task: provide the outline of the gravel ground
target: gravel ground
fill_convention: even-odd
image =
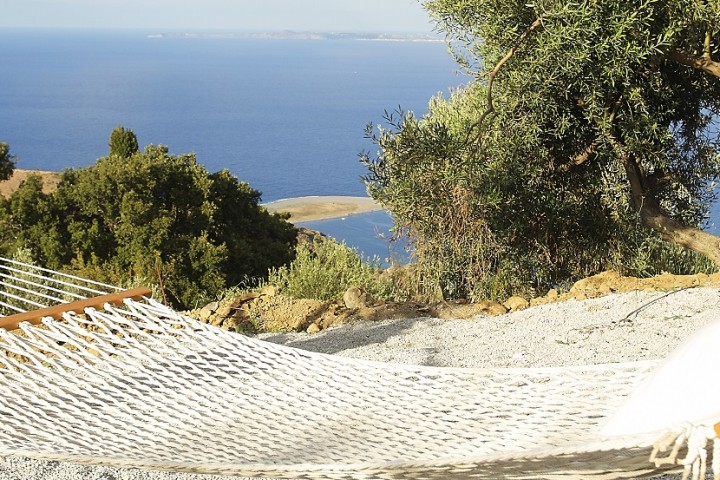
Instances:
[[[539,306],[501,316],[476,318],[469,320],[415,319],[352,324],[311,335],[301,333],[260,335],[265,340],[319,352],[380,361],[439,366],[472,367],[517,367],[581,365],[663,358],[691,333],[715,317],[720,310],[720,290],[713,288],[697,288],[677,291],[673,293],[633,292],[613,295],[585,301],[569,301]]]
[[[312,335],[301,333],[260,335],[265,340],[319,352],[380,361],[440,366],[477,367],[507,367],[556,366],[630,361],[663,358],[691,333],[715,318],[720,310],[720,288],[697,288],[668,293],[648,292],[622,293],[585,301],[573,301],[539,306],[497,317],[479,317],[468,320],[414,319],[352,324],[331,329]],[[0,458],[0,480],[228,480],[235,477],[223,477],[82,466],[64,463],[38,461],[15,457]]]

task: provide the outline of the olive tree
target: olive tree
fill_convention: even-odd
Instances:
[[[569,2],[553,0],[526,3],[500,0],[476,0],[472,1],[430,0],[424,3],[441,28],[460,46],[455,51],[470,69],[477,66],[477,80],[488,84],[486,104],[472,128],[481,132],[492,127],[494,88],[511,97],[513,116],[531,116],[542,133],[542,143],[551,153],[555,176],[570,176],[594,163],[605,173],[620,167],[630,205],[636,210],[643,225],[657,232],[662,238],[702,253],[720,265],[720,239],[697,228],[706,212],[713,193],[707,187],[720,171],[718,120],[720,109],[720,0],[622,0]]]
[[[696,250],[720,264],[720,240],[699,228],[715,195],[710,187],[720,172],[717,115],[720,111],[720,83],[716,74],[720,26],[718,1],[559,1],[517,2],[506,0],[428,0],[423,3],[448,38],[452,53],[475,79],[448,99],[434,98],[427,115],[419,120],[412,113],[389,117],[386,126],[367,130],[380,149],[376,159],[366,154],[368,192],[392,212],[399,226],[413,237],[424,282],[444,296],[478,293],[499,296],[524,283],[543,288],[607,268],[628,268],[642,259],[651,264],[647,270],[691,256],[661,243],[660,238]]]

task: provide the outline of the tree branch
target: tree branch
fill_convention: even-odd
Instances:
[[[703,57],[709,60],[711,60],[711,42],[712,38],[710,30],[709,30],[707,31],[706,32],[704,42]]]
[[[598,145],[597,139],[595,140],[582,151],[572,159],[570,163],[561,165],[556,169],[560,173],[566,173],[588,161],[592,155],[596,152]],[[614,104],[610,114],[605,116],[606,122],[610,123],[614,122],[620,107],[620,97]],[[576,103],[579,108],[585,111],[586,109],[586,105],[583,98],[577,98]],[[593,117],[592,119],[596,124],[600,124],[597,118]]]
[[[648,189],[648,179],[642,167],[635,157],[629,154],[616,138],[611,134],[606,134],[607,139],[623,163],[630,187],[631,203],[638,213],[642,224],[658,233],[662,239],[704,255],[720,266],[720,238],[696,228],[682,224],[665,213]]]
[[[625,162],[625,169],[631,186],[633,202],[640,216],[642,224],[658,233],[663,240],[667,241],[699,253],[706,256],[716,264],[720,266],[720,238],[696,228],[682,224],[665,213],[653,198],[646,194],[640,187],[642,183],[642,172],[635,159],[631,158]]]
[[[693,68],[697,69],[714,76],[720,79],[720,62],[715,61],[710,57],[708,49],[702,56],[697,56],[680,49],[672,49],[664,54],[662,57]]]
[[[525,41],[530,34],[542,25],[545,15],[541,15],[522,33],[513,46],[499,62],[495,66],[488,76],[487,99],[487,108],[478,121],[472,124],[468,132],[467,140],[469,141],[470,136],[473,131],[481,126],[488,116],[495,112],[492,93],[494,81],[497,75],[505,63],[509,61],[515,53],[520,45]]]
[[[574,157],[570,163],[560,165],[556,170],[560,173],[566,173],[588,161],[591,155],[596,152],[597,146],[597,142],[593,142],[582,151],[581,153]]]

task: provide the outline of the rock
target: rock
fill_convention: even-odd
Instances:
[[[319,325],[315,323],[313,323],[307,328],[306,332],[309,334],[313,334],[317,333],[321,331],[321,329]]]
[[[586,294],[584,292],[580,291],[575,291],[577,292],[572,292],[573,298],[578,301],[582,301],[587,299],[588,298]]]
[[[209,319],[218,308],[219,306],[219,302],[211,302],[206,305],[199,310],[197,314],[197,319],[202,322],[208,323]]]
[[[215,313],[216,316],[223,317],[223,318],[231,316],[235,309],[229,306],[225,306],[218,308],[216,312]]]
[[[241,318],[236,316],[223,320],[222,327],[223,329],[236,332],[241,332],[246,331],[252,328],[251,322],[249,321],[249,317]]]
[[[356,287],[352,287],[347,290],[343,296],[343,301],[346,308],[351,309],[362,308],[367,307],[372,304],[372,298],[367,292],[360,288]]]
[[[305,329],[306,323],[306,318],[304,317],[298,317],[291,325],[292,330],[297,331],[301,331]]]
[[[267,285],[262,287],[259,291],[259,295],[264,296],[268,296],[273,297],[279,294],[279,288],[273,285]]]
[[[437,317],[445,319],[468,319],[480,315],[499,315],[507,313],[508,309],[499,303],[490,300],[466,304],[448,303],[437,308]]]
[[[536,297],[531,299],[530,302],[530,306],[534,306],[545,305],[553,302],[547,297],[545,296],[543,297]]]
[[[221,326],[225,319],[225,317],[220,315],[214,314],[216,315],[211,316],[209,319],[208,323],[213,326]]]
[[[524,309],[529,307],[530,303],[525,298],[518,296],[512,296],[505,301],[503,305],[510,311],[516,311]]]
[[[328,238],[326,235],[319,231],[310,229],[303,227],[298,227],[297,242],[297,246],[308,243],[312,245],[312,244],[316,242],[322,241]]]
[[[230,304],[231,308],[238,308],[243,304],[255,299],[260,296],[260,293],[254,292],[250,292],[248,293],[240,294],[234,298]]]
[[[609,293],[617,289],[623,282],[624,284],[623,278],[618,272],[612,271],[606,271],[599,274],[579,280],[573,286],[570,290],[570,294],[574,295],[581,291],[587,297],[594,297]]]
[[[550,301],[554,301],[558,300],[559,296],[559,294],[557,290],[555,289],[550,289],[546,295],[546,296]]]
[[[332,326],[343,324],[345,319],[341,317],[325,316],[318,321],[316,321],[321,329],[326,329]]]
[[[501,315],[507,313],[508,309],[500,303],[493,301],[486,300],[474,304],[479,308],[480,312],[490,315]]]

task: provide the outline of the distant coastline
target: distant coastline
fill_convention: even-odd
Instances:
[[[12,176],[8,180],[0,181],[0,196],[8,197],[17,190],[21,183],[25,181],[30,175],[39,175],[43,181],[43,191],[46,193],[50,193],[56,189],[60,179],[61,173],[57,172],[41,170],[35,170],[15,169]]]
[[[146,37],[153,39],[181,38],[194,39],[246,39],[269,40],[312,40],[316,41],[327,40],[349,40],[372,41],[413,42],[444,42],[443,38],[432,34],[362,33],[314,32],[306,32],[286,30],[275,32],[167,32],[150,34]]]
[[[147,35],[166,31],[157,27],[146,30],[71,30],[46,35],[10,34],[0,48],[7,53],[7,71],[14,71],[2,82],[2,141],[7,141],[22,168],[61,171],[68,166],[77,168],[90,165],[107,153],[107,137],[118,124],[135,131],[140,145],[165,144],[173,154],[196,152],[198,159],[211,173],[225,168],[263,193],[263,201],[310,195],[366,195],[360,177],[368,173],[357,159],[359,151],[375,149],[363,134],[367,123],[384,124],[383,113],[400,107],[422,117],[432,97],[466,83],[442,42],[349,40],[258,40],[194,38],[147,39]],[[189,27],[168,32],[208,32],[213,35],[243,30],[205,30]],[[109,61],[108,52],[117,52],[107,68],[97,68]]]

